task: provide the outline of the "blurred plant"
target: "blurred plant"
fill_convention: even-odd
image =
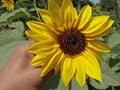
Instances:
[[[2,2],[5,7],[6,7],[8,11],[13,11],[14,9],[14,0],[4,0],[0,1]]]
[[[100,0],[100,4],[102,12],[103,11],[107,11],[110,13],[108,14],[112,16],[110,17],[116,21],[114,25],[117,27],[119,24],[120,26],[120,11],[119,13],[120,9],[119,5],[118,0]]]
[[[93,8],[93,14],[94,16],[103,15],[109,15],[115,20],[115,24],[113,26],[111,33],[106,36],[102,38],[98,38],[109,45],[111,49],[111,53],[103,53],[103,59],[105,62],[101,64],[103,81],[102,83],[98,83],[98,82],[90,78],[91,79],[87,80],[87,84],[83,88],[78,85],[74,77],[72,80],[71,83],[71,90],[119,90],[120,86],[120,42],[120,8],[116,2],[118,0],[101,0],[102,2],[95,5],[89,0],[72,0],[74,5],[77,8],[78,12],[81,8],[82,7],[87,4],[91,5]],[[12,54],[16,46],[20,44],[20,43],[27,42],[30,40],[25,36],[24,31],[28,29],[28,28],[26,25],[26,21],[33,20],[41,21],[41,17],[39,17],[38,13],[36,8],[43,8],[47,9],[47,0],[15,0],[14,5],[14,10],[10,12],[11,11],[7,11],[5,5],[4,7],[2,2],[0,2],[0,69],[4,65]],[[55,89],[62,90],[69,90],[69,87],[64,87],[63,83],[61,82],[60,77],[61,76],[57,75],[53,77],[43,86],[43,90],[57,90]]]
[[[99,15],[109,15],[109,12],[107,11],[103,11],[101,10],[101,6],[97,5],[94,5],[93,8],[93,14],[94,16]]]

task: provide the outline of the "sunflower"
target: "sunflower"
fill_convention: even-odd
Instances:
[[[90,77],[99,81],[100,82],[102,82],[102,79],[100,66],[100,62],[102,58],[101,56],[101,52],[110,52],[110,48],[104,43],[102,42],[98,39],[99,37],[107,35],[114,21],[109,18],[109,16],[92,16],[92,8],[88,5],[84,6],[81,10],[79,14],[77,14],[77,10],[74,7],[71,0],[63,0],[60,5],[58,0],[48,0],[48,10],[38,9],[39,12],[44,22],[34,21],[28,21],[27,24],[30,30],[26,31],[26,35],[33,40],[37,42],[31,46],[28,50],[30,52],[36,55],[32,60],[31,63],[32,66],[41,66],[42,64],[42,70],[40,74],[41,77],[47,74],[50,70],[55,70],[56,75],[59,71],[61,75],[61,79],[66,87],[70,81],[73,77],[75,77],[80,86],[84,86],[88,77]]]
[[[3,0],[0,2],[3,2],[3,5],[6,6],[7,10],[9,11],[13,11],[14,9],[14,0]]]

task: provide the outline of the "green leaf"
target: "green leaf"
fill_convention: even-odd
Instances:
[[[116,71],[120,70],[120,59],[112,59],[112,57],[109,61],[109,65],[112,69],[112,70]]]
[[[80,86],[74,77],[73,79],[72,79],[72,83],[71,87],[72,89],[70,90],[88,90],[88,87],[86,83],[84,87],[80,87]]]
[[[23,34],[24,36],[23,31],[17,30],[6,30],[1,32],[0,33],[0,47],[4,46],[11,43],[19,41],[25,41],[25,37],[24,39]]]
[[[68,86],[66,87],[64,86],[60,78],[60,74],[58,74],[54,76],[49,79],[47,83],[43,86],[42,90],[69,90]]]
[[[118,63],[113,67],[111,68],[115,71],[119,71],[120,73],[119,69],[120,71],[120,63],[119,61],[119,63]],[[120,60],[119,58],[119,60],[120,62]]]
[[[18,45],[27,41],[23,36],[23,32],[19,30],[8,30],[0,32],[0,68],[2,68],[4,64],[8,61],[10,57],[13,53],[15,49]]]
[[[68,86],[65,87],[62,81],[60,79],[60,81],[59,85],[57,89],[60,90],[70,90],[69,88],[70,88],[71,87],[71,90],[82,90],[88,90],[87,84],[83,87],[80,86],[74,77],[73,77],[71,81],[71,85],[70,87],[69,86],[70,82],[68,85]]]
[[[65,87],[61,79],[60,80],[59,84],[57,88],[59,90],[69,90],[69,86],[67,86]]]
[[[23,18],[24,17],[29,16],[29,12],[28,14],[25,8],[21,8],[16,10],[15,10],[12,12],[6,12],[0,15],[0,23],[6,22],[9,21],[10,22],[21,17]]]
[[[112,52],[110,53],[116,53],[120,52],[120,48],[118,47],[120,47],[120,43],[116,44],[118,45],[114,45],[114,48],[113,46],[111,50]]]
[[[90,77],[89,82],[94,88],[99,89],[104,89],[108,88],[109,85],[103,80],[103,81],[104,82],[100,83],[97,81],[91,78]]]
[[[20,30],[26,30],[24,28],[24,24],[20,21],[16,22],[14,22],[8,26],[11,28],[12,28]]]
[[[105,89],[109,87],[107,86],[119,86],[120,84],[120,79],[119,75],[112,70],[105,62],[102,62],[101,65],[102,73],[102,77],[103,79],[102,83],[99,83],[98,81],[91,79],[90,80],[90,84],[97,89]]]
[[[70,90],[69,88],[69,84],[65,87],[61,79],[60,78],[60,74],[58,74],[50,78],[50,80],[48,80],[48,82],[43,86],[42,90]],[[80,86],[76,81],[74,77],[73,78],[71,81],[71,90],[84,90],[88,90],[88,88],[86,84],[84,87],[80,87]]]
[[[60,77],[60,75],[58,74],[52,77],[46,82],[42,88],[42,90],[57,90],[57,87],[59,83]],[[60,89],[63,90],[65,89]],[[58,90],[59,90],[59,89],[58,88]]]
[[[120,78],[117,73],[116,73],[104,62],[103,61],[101,67],[102,69],[103,81],[107,84],[111,86],[119,86],[120,84]]]
[[[112,49],[115,45],[120,44],[120,33],[117,32],[113,34],[109,37],[108,42],[108,44]]]

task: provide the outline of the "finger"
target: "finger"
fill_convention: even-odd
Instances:
[[[31,43],[25,43],[18,46],[15,51],[10,60],[10,64],[11,62],[13,64],[14,62],[14,64],[20,66],[18,65],[24,66],[28,66],[30,62],[34,56],[33,54],[28,52],[27,49],[34,43],[29,42]]]

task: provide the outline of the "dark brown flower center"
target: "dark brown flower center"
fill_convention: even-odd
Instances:
[[[69,30],[66,30],[60,34],[58,36],[58,40],[60,44],[60,47],[64,53],[70,55],[70,56],[74,56],[80,53],[85,50],[86,42],[84,34],[82,34],[79,30],[73,29]]]

